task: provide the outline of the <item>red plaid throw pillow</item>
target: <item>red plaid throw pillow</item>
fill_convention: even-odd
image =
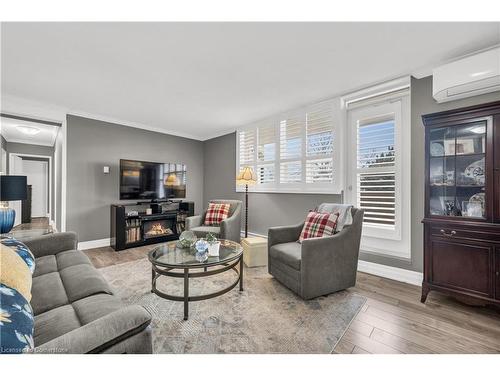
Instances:
[[[334,234],[338,219],[340,213],[321,213],[312,211],[307,214],[304,226],[300,235],[299,240],[300,244],[304,239],[310,238],[330,236]]]
[[[209,226],[215,225],[219,225],[221,221],[225,220],[228,216],[229,212],[230,204],[218,203],[209,203],[209,206],[207,210],[205,218],[204,225]]]

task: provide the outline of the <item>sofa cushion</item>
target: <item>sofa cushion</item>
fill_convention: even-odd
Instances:
[[[23,352],[34,348],[33,337],[33,312],[29,303],[18,291],[0,282],[0,354],[14,354]]]
[[[310,238],[332,236],[335,232],[339,216],[339,213],[322,213],[310,211],[307,216],[302,230],[298,241],[301,243],[304,239]]]
[[[45,256],[38,258],[35,259],[36,265],[35,270],[32,277],[36,277],[49,273],[58,271],[56,257],[53,255],[47,255],[49,256]]]
[[[91,265],[90,259],[81,251],[75,250],[67,250],[69,251],[64,251],[57,254],[56,256],[58,268],[59,271],[68,267],[76,265],[85,264]]]
[[[226,203],[218,203],[210,202],[207,210],[205,214],[204,226],[211,226],[215,225],[216,226],[220,225],[221,221],[225,220],[229,216],[230,204]]]
[[[126,305],[118,298],[114,296],[106,294],[99,294],[84,298],[70,304],[59,307],[45,312],[35,317],[35,346],[39,346],[47,342],[100,318],[120,309]]]
[[[52,309],[68,304],[69,302],[62,280],[58,272],[52,272],[33,278],[32,296],[31,304],[35,315],[37,315]]]
[[[5,285],[17,291],[29,302],[31,299],[32,275],[28,266],[24,260],[16,252],[13,248],[0,244],[0,282]]]
[[[198,226],[200,227],[196,227],[189,229],[193,232],[198,236],[204,236],[209,233],[214,233],[212,234],[219,235],[220,233],[220,227],[212,226]]]
[[[293,268],[293,269],[300,270],[301,262],[301,244],[297,242],[288,242],[274,245],[270,247],[269,253],[270,257],[271,257]]]
[[[82,325],[84,325],[111,313],[125,306],[121,299],[113,295],[105,294],[97,294],[77,301],[72,304],[74,309],[76,312]]]
[[[35,317],[35,321],[34,338],[35,346],[38,346],[55,338],[80,327],[81,324],[77,315],[72,305],[64,305],[45,312],[36,316]]]
[[[73,302],[80,299],[96,294],[101,293],[114,294],[102,275],[92,266],[87,264],[81,264],[65,268],[59,271],[60,276],[63,282],[64,286],[69,302]]]
[[[322,203],[315,211],[322,213],[339,213],[339,218],[337,224],[336,231],[341,232],[344,226],[348,226],[352,224],[353,220],[352,211],[353,206],[348,204],[330,203]]]
[[[14,238],[9,237],[7,238],[2,238],[1,241],[2,244],[12,249],[21,257],[28,267],[32,275],[35,269],[35,257],[27,246],[22,242]]]

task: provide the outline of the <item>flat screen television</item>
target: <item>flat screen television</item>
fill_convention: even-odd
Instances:
[[[186,198],[186,167],[184,164],[164,163],[151,162],[120,159],[120,200],[145,199],[158,200],[167,199]]]

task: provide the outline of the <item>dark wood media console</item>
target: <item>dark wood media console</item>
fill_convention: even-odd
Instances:
[[[180,233],[184,230],[186,217],[194,215],[194,202],[184,201],[169,201],[156,203],[146,202],[139,202],[131,204],[115,205],[111,205],[111,222],[110,229],[111,247],[117,251],[150,244],[175,240],[179,238]],[[159,212],[150,214],[146,214],[146,208],[153,208]]]

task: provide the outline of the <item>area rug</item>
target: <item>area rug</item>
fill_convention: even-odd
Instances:
[[[366,300],[364,297],[345,291],[338,292],[328,296],[305,301],[283,286],[267,273],[267,267],[245,268],[244,275],[244,291],[240,292],[238,287],[223,295],[212,299],[189,303],[189,320],[183,321],[183,303],[164,299],[151,293],[151,265],[147,258],[99,269],[117,293],[127,304],[141,304],[152,314],[153,344],[153,353],[330,353]],[[190,295],[203,294],[220,289],[234,281],[237,276],[232,272],[225,272],[218,275],[190,280]],[[160,277],[157,284],[158,289],[173,294],[182,295],[182,279]]]

